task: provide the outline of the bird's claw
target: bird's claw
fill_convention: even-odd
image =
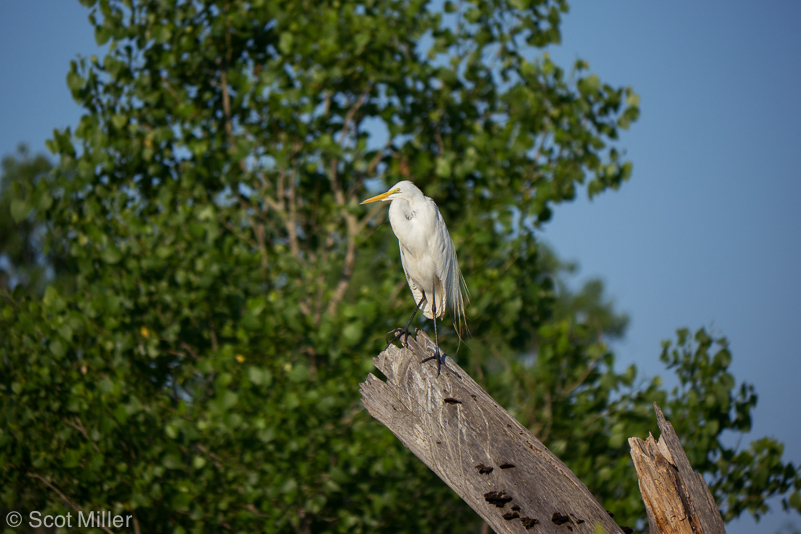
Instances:
[[[387,332],[386,338],[387,344],[385,350],[391,345],[393,341],[400,339],[403,345],[408,348],[408,339],[411,335],[408,329],[402,328],[397,328]],[[390,339],[391,334],[392,338]]]
[[[446,363],[447,354],[443,353],[436,345],[434,348],[434,354],[420,361],[421,365],[429,361],[437,359],[437,379],[440,376],[443,365],[448,370],[454,374],[458,379],[462,379],[460,375],[450,367]],[[431,344],[428,347],[429,351],[431,348]]]
[[[437,346],[435,349],[435,354],[423,359],[420,363],[421,365],[431,360],[437,360],[437,378],[440,376],[442,365],[445,359],[446,355],[440,351]]]
[[[386,338],[387,344],[384,350],[385,350],[395,341],[399,339],[406,349],[409,347],[408,338],[412,335],[407,328],[397,328],[387,332]],[[437,377],[440,376],[443,364],[447,355],[438,348],[435,344],[433,347],[434,354],[420,361],[421,365],[432,360],[437,360]],[[433,342],[427,346],[427,350],[432,350]],[[459,374],[454,372],[457,377],[461,378]],[[446,363],[445,365],[446,369],[449,369]]]

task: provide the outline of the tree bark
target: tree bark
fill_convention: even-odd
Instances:
[[[631,455],[638,474],[640,488],[648,515],[651,534],[725,534],[725,528],[717,505],[702,476],[693,471],[685,452],[670,422],[666,420],[659,406],[654,402],[658,426],[662,435],[657,443],[651,435],[644,441],[638,438],[630,438]]]
[[[623,532],[579,479],[531,433],[501,407],[466,373],[450,359],[443,365],[441,375],[437,377],[437,362],[419,363],[434,352],[434,344],[423,332],[419,332],[416,339],[409,337],[409,348],[401,349],[393,345],[373,359],[375,364],[387,379],[385,383],[371,373],[361,385],[363,404],[371,415],[386,426],[421,460],[479,514],[496,533],[596,533],[598,526],[608,533]]]

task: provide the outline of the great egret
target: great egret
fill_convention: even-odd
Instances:
[[[436,355],[439,376],[442,359],[438,345],[436,322],[437,318],[444,317],[446,308],[450,310],[457,333],[460,337],[465,323],[465,303],[461,290],[468,291],[458,265],[457,257],[452,240],[436,204],[411,182],[405,180],[397,183],[386,192],[363,201],[361,204],[390,200],[389,218],[392,229],[398,239],[402,264],[407,280],[417,306],[405,327],[393,330],[388,334],[394,334],[394,339],[405,336],[402,341],[406,344],[410,334],[408,329],[418,310],[422,311],[427,318],[434,320]]]

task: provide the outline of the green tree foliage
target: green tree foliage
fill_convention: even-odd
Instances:
[[[578,60],[568,73],[537,50],[557,42],[565,1],[511,0],[431,3],[422,0],[197,2],[105,0],[89,4],[98,44],[109,44],[107,56],[73,61],[66,83],[86,112],[75,130],[56,131],[48,147],[60,157],[58,171],[32,188],[29,199],[53,199],[36,211],[49,227],[48,244],[74,275],[74,289],[49,285],[40,299],[19,288],[5,294],[0,316],[3,356],[0,383],[0,488],[4,504],[48,511],[108,509],[133,515],[141,531],[431,532],[478,529],[478,518],[387,432],[360,409],[357,392],[388,329],[398,326],[413,309],[383,206],[365,210],[357,201],[398,179],[412,178],[438,202],[457,246],[472,301],[467,314],[473,334],[455,356],[568,463],[622,523],[635,524],[644,514],[624,438],[654,429],[650,401],[658,400],[698,449],[697,456],[731,518],[745,509],[760,512],[768,495],[782,494],[798,509],[798,472],[781,461],[780,445],[769,439],[733,455],[720,443],[721,432],[746,430],[755,397],[747,386],[737,394],[725,358],[709,357],[709,346],[680,336],[677,361],[667,360],[688,390],[717,393],[693,404],[678,390],[668,394],[657,379],[641,381],[632,367],[619,374],[604,340],[626,327],[597,286],[573,295],[553,280],[562,268],[540,255],[534,232],[560,202],[618,187],[632,172],[613,143],[638,114],[638,97],[631,89],[610,87]],[[454,354],[459,340],[447,331],[439,341]]]
[[[758,518],[767,511],[766,497],[776,494],[783,495],[794,489],[782,501],[782,508],[801,510],[801,478],[797,469],[791,464],[782,464],[783,444],[769,438],[761,438],[751,443],[748,449],[740,450],[725,445],[724,432],[743,433],[752,429],[751,409],[756,406],[757,396],[752,385],[745,383],[737,384],[732,374],[727,371],[732,359],[726,338],[712,336],[703,329],[692,334],[688,329],[678,329],[676,342],[663,342],[661,361],[676,373],[680,383],[672,390],[669,405],[670,412],[675,414],[672,423],[682,439],[690,461],[695,469],[705,474],[713,494],[721,507],[724,519],[729,520],[747,510]]]
[[[36,209],[47,210],[53,200],[48,196],[41,197],[32,202],[30,196],[37,183],[52,167],[50,160],[42,154],[31,156],[27,145],[20,144],[15,155],[4,156],[0,164],[2,171],[0,178],[0,288],[7,291],[11,286],[20,284],[35,289],[43,289],[46,277],[46,266],[41,250],[42,225],[31,213]]]

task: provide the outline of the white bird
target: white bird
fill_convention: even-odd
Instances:
[[[427,318],[434,320],[435,344],[437,348],[438,374],[441,364],[437,336],[436,319],[444,317],[446,308],[449,308],[457,333],[461,337],[465,322],[465,300],[462,294],[462,288],[467,294],[467,288],[460,270],[453,242],[436,204],[410,181],[400,181],[386,192],[363,201],[361,204],[390,200],[389,218],[392,229],[398,239],[402,264],[407,280],[417,306],[405,327],[390,331],[396,338],[405,336],[404,344],[410,335],[408,329],[418,310],[422,310]]]

